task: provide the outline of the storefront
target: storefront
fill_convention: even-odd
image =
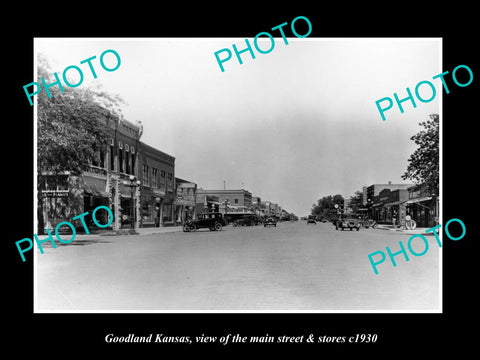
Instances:
[[[410,215],[415,222],[417,227],[433,227],[439,223],[439,198],[430,194],[427,190],[426,186],[420,185],[419,185],[408,188],[409,196],[408,201],[405,202],[407,215]]]
[[[165,197],[161,200],[159,209],[160,211],[160,216],[161,224],[164,225],[174,225],[174,201],[175,199],[172,191],[167,191]]]
[[[109,195],[106,189],[106,182],[107,178],[105,170],[100,168],[91,166],[82,174],[83,184],[83,208],[84,212],[92,213],[94,209],[101,205],[106,206],[110,206]],[[90,229],[94,225],[91,217],[87,216],[85,219],[87,225]],[[101,219],[99,220],[102,224],[108,222],[108,219]],[[107,216],[105,212],[103,215]]]
[[[151,187],[147,187],[143,186],[141,190],[141,203],[140,210],[141,216],[140,223],[140,227],[159,227],[163,216],[162,212],[163,208],[162,203],[165,197],[165,193],[158,189],[152,189]]]
[[[175,208],[175,220],[177,224],[183,224],[186,220],[195,218],[196,193],[196,189],[197,185],[193,183],[177,178],[176,179],[176,185]]]
[[[219,209],[221,204],[219,201],[219,197],[217,196],[201,194],[197,194],[196,199],[196,207],[195,209],[196,215],[209,212],[219,212]]]
[[[116,229],[120,228],[124,229],[132,227],[132,221],[134,224],[134,228],[138,228],[139,216],[138,218],[139,208],[139,202],[140,192],[139,187],[130,187],[125,185],[123,181],[130,181],[122,174],[119,180],[116,182],[118,191],[114,191],[115,195],[114,204],[118,204],[118,207],[116,215],[115,226]],[[113,206],[112,210],[114,210]]]
[[[438,218],[436,215],[436,199],[432,197],[420,197],[422,198],[411,199],[406,202],[407,208],[407,214],[411,216],[413,220],[415,220],[417,227],[431,227],[435,226],[438,222]]]

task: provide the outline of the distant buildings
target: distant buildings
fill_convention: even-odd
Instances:
[[[208,196],[215,199],[218,204],[218,211],[224,213],[253,213],[252,200],[252,194],[248,191],[243,189],[215,190],[211,190],[197,189],[197,199],[201,200],[203,195],[203,197]],[[197,207],[198,210],[202,210],[201,207]],[[208,207],[204,209],[208,210]]]

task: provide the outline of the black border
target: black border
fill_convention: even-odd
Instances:
[[[447,348],[466,350],[473,347],[475,323],[470,324],[471,314],[475,313],[475,286],[471,286],[475,268],[475,243],[477,230],[475,226],[476,185],[475,166],[478,162],[472,141],[476,126],[474,94],[478,94],[478,80],[479,68],[476,64],[474,7],[456,2],[448,10],[438,3],[432,6],[401,3],[391,6],[341,3],[337,5],[317,3],[296,10],[289,4],[276,3],[261,12],[258,6],[248,6],[244,3],[193,7],[184,3],[184,9],[171,10],[160,3],[147,5],[115,4],[102,9],[97,5],[89,7],[85,4],[75,12],[51,4],[20,10],[14,33],[7,41],[9,52],[7,74],[6,133],[17,141],[5,141],[4,153],[7,163],[3,184],[7,197],[4,203],[4,225],[7,235],[3,242],[4,257],[7,261],[6,276],[8,289],[4,293],[7,303],[7,347],[21,352],[27,346],[36,352],[45,352],[54,357],[66,356],[65,350],[73,350],[72,354],[96,355],[98,350],[123,353],[128,350],[135,352],[152,349],[158,356],[165,356],[164,350],[224,351],[237,352],[245,348],[247,344],[220,345],[106,344],[104,338],[107,333],[123,334],[134,333],[140,334],[159,333],[182,336],[239,334],[247,335],[297,335],[306,334],[347,336],[362,333],[379,334],[376,344],[278,344],[248,345],[249,350],[310,351],[334,350],[339,356],[345,351],[375,353],[381,348],[407,355],[424,351],[432,356]],[[33,110],[26,101],[22,86],[33,80],[33,37],[227,37],[249,38],[300,15],[308,17],[313,26],[312,37],[443,37],[443,69],[451,71],[460,64],[468,65],[473,70],[474,82],[466,88],[454,87],[449,95],[443,94],[443,223],[452,218],[462,219],[467,228],[466,238],[456,242],[444,238],[444,314],[33,314],[33,256],[27,257],[27,263],[21,263],[14,241],[33,235]],[[4,29],[6,34],[12,34],[12,29]]]

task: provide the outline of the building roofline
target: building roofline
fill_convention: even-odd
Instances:
[[[251,192],[247,191],[249,190],[241,189],[230,189],[226,190],[220,189],[222,190],[208,189],[199,189],[199,191],[204,192],[220,193],[224,193],[243,192],[247,193],[251,195]]]
[[[160,150],[150,145],[149,145],[142,141],[139,141],[140,147],[143,150],[153,155],[161,155],[171,159],[174,163],[175,161],[175,157]]]

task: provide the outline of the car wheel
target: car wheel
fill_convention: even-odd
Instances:
[[[189,230],[193,232],[197,230],[197,229],[196,225],[192,224],[189,226]]]
[[[215,223],[214,229],[217,231],[223,230],[222,229],[222,224],[220,223]]]
[[[183,227],[183,231],[186,232],[190,232],[190,228],[188,224],[185,224]]]

